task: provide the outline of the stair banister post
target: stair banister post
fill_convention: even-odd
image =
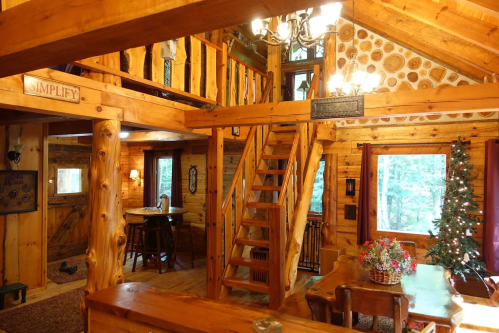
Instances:
[[[286,235],[286,210],[284,205],[272,205],[270,209],[269,248],[269,259],[270,263],[269,276],[269,285],[270,289],[269,298],[269,305],[270,309],[277,310],[280,306],[285,296],[285,257]]]

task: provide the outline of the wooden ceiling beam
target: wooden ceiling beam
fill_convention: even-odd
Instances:
[[[475,10],[477,10],[484,13],[484,14],[489,15],[495,17],[499,19],[499,2],[496,0],[452,0],[455,2]]]
[[[485,75],[490,75],[494,72],[499,72],[499,55],[479,47],[458,37],[436,28],[400,12],[369,0],[356,0],[355,21],[383,36],[437,61],[453,68],[457,71],[481,81]],[[352,0],[343,2],[342,15],[348,19],[352,20]]]
[[[280,15],[310,7],[316,7],[328,2],[328,0],[166,0],[118,0],[80,1],[76,3],[71,0],[37,0],[23,3],[0,13],[0,78],[16,74],[122,50],[186,36],[249,22],[258,17],[262,18]]]
[[[91,120],[72,120],[70,119],[65,121],[54,122],[49,125],[49,131],[48,136],[63,137],[70,136],[68,137],[81,136],[93,136],[93,126]],[[123,125],[121,128],[121,132],[145,131],[144,129],[140,129],[133,127]]]
[[[452,87],[445,87],[433,89],[412,91],[403,91],[392,93],[369,94],[364,96],[364,118],[382,118],[453,113],[499,111],[499,83],[486,84]],[[211,112],[203,110],[186,111],[185,118],[185,125],[189,128],[201,128],[239,126],[248,126],[266,124],[276,124],[333,121],[338,119],[311,119],[311,100],[261,104],[233,107],[225,107],[217,108]]]
[[[4,109],[0,109],[0,126],[11,125],[25,124],[34,123],[44,123],[59,122],[69,118],[64,117],[52,116],[43,114],[24,112],[14,110]]]
[[[374,1],[423,22],[433,27],[437,28],[490,51],[495,53],[499,53],[499,30],[497,26],[459,11],[430,0],[376,0]]]

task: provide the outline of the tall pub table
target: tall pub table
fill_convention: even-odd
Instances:
[[[187,210],[182,208],[176,207],[171,207],[167,210],[158,209],[154,207],[144,207],[140,208],[136,208],[130,209],[125,212],[127,215],[136,216],[142,216],[145,220],[145,224],[149,226],[165,226],[167,233],[167,244],[166,244],[168,263],[168,267],[172,268],[174,264],[173,259],[172,261],[173,256],[174,242],[170,219],[171,217],[175,216],[182,215],[188,212]],[[147,240],[148,243],[155,243],[150,245],[156,246],[156,241],[155,237],[148,237]]]
[[[335,263],[334,269],[309,288],[305,296],[308,302],[314,320],[342,325],[341,317],[335,310],[335,290],[338,285],[349,285],[372,290],[397,292],[405,294],[409,301],[409,319],[418,322],[426,323],[435,322],[437,326],[437,332],[454,332],[461,322],[463,317],[463,310],[453,299],[457,292],[448,281],[449,273],[441,266],[418,264],[416,270],[409,275],[403,276],[401,282],[395,285],[385,285],[377,284],[371,281],[369,271],[362,268],[357,257],[341,255]]]

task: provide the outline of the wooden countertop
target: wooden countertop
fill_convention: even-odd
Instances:
[[[274,316],[282,323],[284,332],[326,332],[349,333],[358,331],[345,328],[294,317],[286,315],[280,315],[271,310],[253,309],[215,302],[192,294],[176,292],[164,289],[143,282],[132,282],[110,287],[94,293],[86,297],[86,304],[88,309],[98,311],[131,321],[156,327],[163,330],[179,332],[244,332],[253,333],[252,323],[254,319],[270,316]]]

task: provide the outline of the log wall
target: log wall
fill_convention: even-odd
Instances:
[[[334,156],[338,163],[332,167],[337,174],[337,184],[333,176],[334,183],[330,185],[337,188],[337,207],[336,234],[331,232],[330,244],[336,244],[345,248],[347,254],[358,255],[363,248],[356,245],[357,221],[344,219],[344,204],[358,205],[360,182],[361,157],[362,149],[357,147],[357,143],[381,144],[386,143],[408,143],[408,146],[401,146],[373,147],[373,158],[372,162],[373,176],[372,186],[376,186],[377,155],[388,154],[449,153],[451,148],[443,146],[411,146],[410,143],[417,142],[446,142],[454,140],[459,136],[464,140],[471,140],[472,144],[466,148],[470,155],[470,161],[474,166],[472,173],[475,194],[482,197],[476,199],[483,209],[485,150],[485,141],[499,138],[498,120],[435,124],[416,124],[409,126],[389,126],[337,127],[337,142],[324,144],[324,153]],[[399,234],[396,238],[415,241],[418,245],[418,259],[423,259],[422,255],[426,253],[425,247],[428,243],[428,236],[408,234]],[[377,219],[376,213],[377,207],[376,196],[372,194],[371,211],[371,236],[376,238],[380,236],[375,230]],[[352,178],[356,180],[356,193],[354,197],[346,196],[346,178]],[[481,243],[483,239],[482,224],[473,237]]]

